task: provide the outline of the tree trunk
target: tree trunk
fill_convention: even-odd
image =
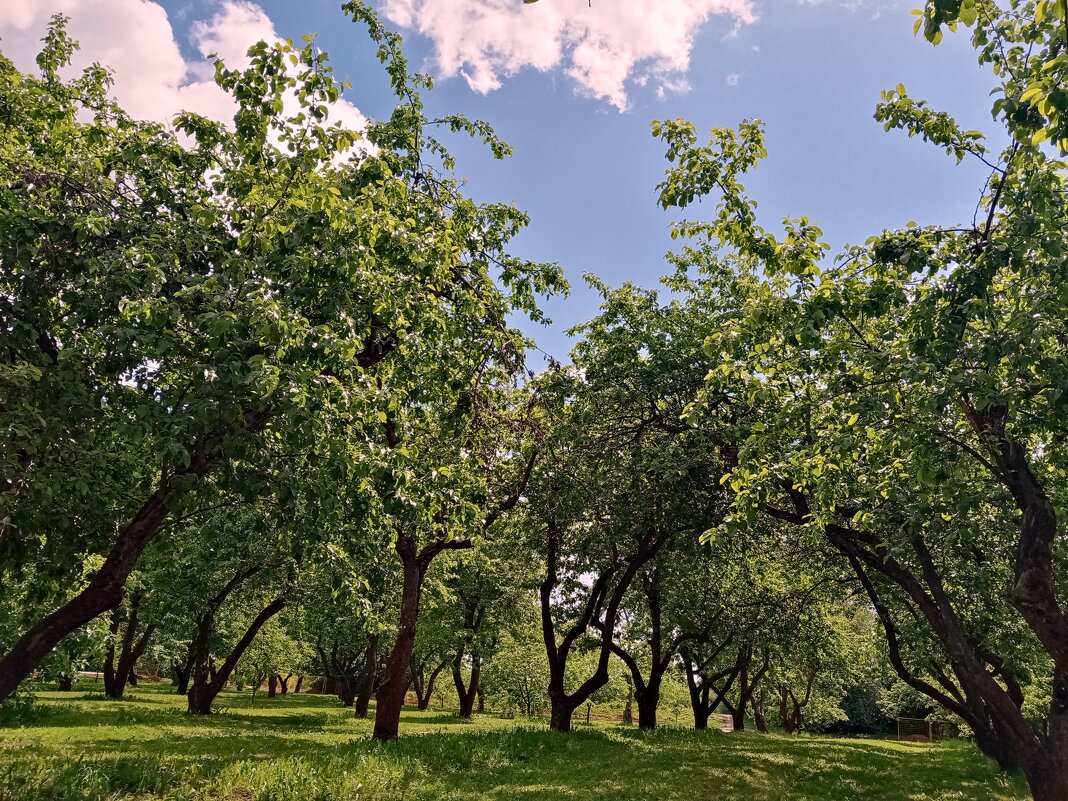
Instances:
[[[373,737],[380,741],[390,740],[398,735],[401,712],[407,687],[405,677],[409,667],[413,650],[421,599],[422,582],[425,570],[422,561],[416,557],[414,543],[408,538],[398,541],[398,551],[402,559],[403,573],[402,593],[397,638],[387,659],[384,678],[378,689]]]
[[[416,693],[417,695],[418,709],[424,711],[428,708],[433,696],[433,692],[436,681],[441,671],[449,664],[447,660],[442,660],[432,671],[421,691],[417,688]]]
[[[281,695],[287,695],[289,690],[288,684],[290,679],[295,675],[291,672],[286,677],[282,677],[279,673],[278,677],[279,683],[279,690]]]
[[[82,591],[29,629],[0,661],[0,702],[10,696],[24,679],[30,674],[64,637],[121,603],[126,581],[144,550],[157,535],[169,512],[169,503],[186,491],[186,479],[204,477],[219,457],[218,448],[226,431],[199,439],[190,450],[190,464],[171,473],[149,497],[122,530],[100,568]],[[271,417],[269,412],[247,412],[242,424],[247,432],[259,428]]]
[[[116,692],[116,668],[115,664],[116,648],[116,640],[120,626],[122,615],[121,606],[117,606],[112,612],[108,633],[108,641],[103,668],[103,680],[105,696],[111,698],[121,697],[121,691]]]
[[[628,692],[622,716],[622,724],[628,726],[633,725],[633,710],[634,690],[633,679],[628,673],[624,677]]]
[[[364,667],[361,675],[359,693],[354,702],[355,710],[355,717],[367,719],[370,699],[374,691],[374,686],[378,668],[378,648],[379,636],[377,633],[370,636],[365,654]]]
[[[485,694],[483,686],[480,681],[476,687],[477,701],[477,712],[481,714],[485,711]]]
[[[121,606],[113,611],[110,629],[111,636],[104,671],[105,694],[112,699],[122,699],[127,683],[136,686],[135,666],[137,662],[143,654],[156,627],[152,624],[146,627],[139,638],[135,640],[139,616],[140,593],[136,593],[131,597],[129,613],[127,617],[117,664],[115,664],[114,639],[119,629],[120,618],[122,617]]]
[[[304,676],[302,675],[298,675],[296,685],[294,689],[294,693],[299,695],[301,693]]]
[[[572,731],[572,717],[577,704],[572,703],[562,692],[550,693],[550,730],[566,733]]]
[[[278,678],[276,674],[270,674],[268,677],[268,688],[267,699],[273,699],[277,696]]]
[[[194,674],[194,683],[189,692],[188,711],[192,714],[211,714],[211,708],[215,698],[222,690],[241,657],[265,623],[285,606],[285,597],[275,599],[257,615],[218,671],[209,671],[210,663],[205,666],[203,659],[199,659]],[[207,654],[207,642],[205,638],[202,653]]]
[[[465,687],[462,671],[464,651],[464,645],[461,644],[452,663],[452,673],[459,702],[459,718],[464,719],[470,719],[472,715],[480,678],[481,661],[478,652],[473,650],[471,656],[472,664],[469,682]]]
[[[191,645],[184,663],[180,663],[176,660],[172,660],[172,668],[175,678],[174,684],[176,694],[185,695],[188,691],[189,682],[191,677],[194,656]]]
[[[770,730],[767,720],[766,703],[763,691],[753,700],[754,719],[757,729],[760,733],[767,734]]]
[[[73,675],[68,673],[62,673],[57,676],[56,683],[57,691],[67,692],[72,690],[73,682]]]
[[[657,727],[657,710],[660,698],[659,687],[655,688],[647,687],[645,690],[636,696],[638,708],[638,724],[640,729],[645,730],[655,730]]]

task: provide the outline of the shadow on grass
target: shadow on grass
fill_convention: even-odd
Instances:
[[[344,799],[552,799],[572,797],[587,799],[745,799],[749,801],[901,801],[920,798],[935,801],[1014,801],[1027,797],[1020,781],[1001,775],[967,743],[929,745],[881,741],[671,729],[648,733],[626,728],[584,728],[565,736],[531,724],[499,728],[508,722],[489,716],[464,724],[452,712],[404,710],[401,731],[421,733],[383,744],[370,741],[370,720],[358,720],[332,696],[287,696],[270,700],[229,693],[220,700],[227,713],[199,718],[184,713],[184,699],[156,687],[137,690],[128,701],[45,698],[28,728],[0,731],[0,801],[215,801],[219,799],[249,801],[340,801]]]

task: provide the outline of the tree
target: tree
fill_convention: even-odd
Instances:
[[[265,681],[276,677],[283,671],[288,671],[299,667],[305,656],[299,643],[292,638],[286,630],[285,624],[276,617],[266,622],[250,645],[241,656],[234,674],[250,685],[253,705],[257,691]]]
[[[961,21],[978,23],[974,36],[981,63],[992,65],[1000,84],[993,112],[1011,138],[1001,154],[991,154],[980,132],[963,130],[946,114],[934,111],[899,87],[885,93],[875,116],[887,126],[925,137],[957,159],[977,158],[992,168],[974,223],[960,226],[913,226],[880,234],[825,267],[819,229],[805,218],[788,222],[782,239],[760,228],[738,178],[765,153],[759,125],[747,123],[738,132],[716,131],[709,146],[698,146],[693,128],[680,121],[656,125],[678,163],[661,187],[664,206],[682,206],[713,190],[721,194],[712,222],[682,223],[680,233],[705,236],[733,250],[737,267],[752,276],[758,268],[766,279],[738,302],[747,311],[732,334],[708,344],[723,360],[708,382],[717,399],[728,385],[740,400],[734,434],[745,449],[733,474],[739,521],[765,512],[833,545],[878,614],[892,664],[900,679],[968,722],[981,749],[1006,768],[1023,770],[1036,800],[1068,796],[1068,624],[1059,603],[1065,580],[1058,569],[1057,514],[1061,490],[1064,372],[1059,343],[1064,341],[1065,200],[1059,176],[1065,163],[1041,143],[1058,131],[1060,99],[1048,92],[1060,69],[1064,25],[1026,3],[959,5]],[[1049,704],[1037,726],[1025,711],[1028,673],[1049,664]]]
[[[494,525],[519,502],[540,452],[531,438],[530,411],[533,400],[520,397],[517,403],[506,382],[503,389],[493,386],[492,352],[474,375],[467,377],[465,394],[457,407],[411,407],[402,426],[388,419],[385,427],[390,451],[406,453],[404,470],[389,470],[381,495],[392,512],[393,548],[401,563],[402,577],[397,635],[387,659],[384,674],[376,699],[374,739],[387,740],[396,737],[408,681],[422,599],[424,578],[433,560],[443,552],[469,549],[489,534]]]
[[[42,76],[21,75],[7,59],[0,60],[0,102],[6,110],[0,156],[14,177],[0,189],[0,314],[5,332],[4,395],[19,401],[3,409],[4,444],[0,459],[0,547],[28,554],[26,542],[56,543],[60,572],[86,550],[106,554],[101,567],[83,591],[31,624],[0,659],[0,699],[7,697],[63,637],[121,602],[126,580],[167,520],[196,508],[207,484],[227,484],[240,494],[234,467],[270,460],[278,444],[293,452],[325,437],[358,443],[363,424],[376,420],[384,399],[370,373],[412,368],[460,342],[455,356],[483,353],[482,339],[496,337],[509,310],[535,312],[534,295],[564,285],[557,268],[520,262],[503,249],[526,218],[507,206],[476,204],[461,195],[448,153],[430,136],[418,95],[429,81],[408,74],[398,44],[362,3],[352,2],[345,9],[370,28],[401,104],[391,118],[357,133],[326,121],[343,88],[316,46],[255,45],[246,71],[217,67],[217,80],[239,106],[232,129],[189,113],[178,115],[175,129],[130,120],[107,96],[107,73],[99,66],[68,82],[59,77],[74,47],[57,17],[39,59]],[[486,125],[449,115],[438,122],[484,139],[497,157],[508,153]],[[373,148],[353,148],[364,136]]]
[[[138,661],[146,651],[149,642],[157,627],[156,623],[150,622],[139,630],[139,616],[142,603],[145,597],[145,589],[136,586],[131,588],[128,603],[113,609],[109,630],[109,639],[104,661],[103,673],[105,693],[109,698],[122,699],[127,682],[136,681],[134,670]],[[116,646],[118,646],[118,657],[116,661]]]

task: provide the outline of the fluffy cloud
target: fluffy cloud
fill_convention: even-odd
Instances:
[[[214,53],[232,67],[248,66],[247,47],[260,40],[275,41],[279,39],[271,20],[259,6],[240,0],[224,0],[209,19],[197,20],[190,25],[190,43],[201,58],[187,59],[183,56],[165,8],[149,0],[32,0],[6,0],[0,3],[0,50],[23,70],[31,70],[51,16],[57,12],[70,17],[68,31],[81,44],[72,66],[79,70],[96,61],[113,70],[115,97],[133,117],[168,122],[178,110],[193,111],[218,120],[230,120],[235,109],[231,99],[213,83],[214,66],[209,58]],[[355,107],[343,100],[336,105],[333,115],[353,127],[361,127],[365,120]]]
[[[629,0],[624,3],[599,0],[590,6],[580,0],[548,0],[528,6],[516,0],[381,0],[382,11],[395,24],[418,31],[433,40],[436,66],[444,76],[463,75],[472,89],[484,93],[500,87],[502,79],[528,66],[544,72],[562,65],[584,93],[606,100],[622,110],[628,106],[627,81],[655,82],[660,93],[686,85],[679,80],[689,66],[694,38],[700,27],[715,15],[722,15],[738,26],[755,21],[753,0]]]

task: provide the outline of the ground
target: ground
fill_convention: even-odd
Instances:
[[[73,693],[39,692],[34,709],[0,727],[0,801],[364,801],[370,799],[613,799],[735,799],[749,801],[1014,801],[1029,798],[1022,780],[1001,774],[966,741],[929,745],[894,741],[664,729],[651,735],[614,726],[585,727],[565,737],[540,726],[486,714],[467,724],[445,711],[405,711],[401,739],[382,746],[369,741],[370,722],[357,720],[332,697],[292,694],[269,701],[259,695],[253,708],[248,692],[221,695],[221,713],[206,719],[186,716],[183,701],[165,685],[143,685],[122,701],[106,701],[93,684],[80,684]]]

